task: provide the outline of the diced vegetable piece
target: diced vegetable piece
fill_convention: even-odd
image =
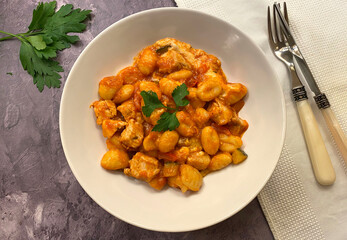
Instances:
[[[234,160],[232,160],[234,164],[238,164],[244,161],[248,156],[243,150],[239,149],[238,149],[234,151],[232,155],[232,159]]]
[[[158,49],[156,51],[157,54],[161,54],[166,53],[171,46],[170,45],[166,45],[166,46],[161,47]]]

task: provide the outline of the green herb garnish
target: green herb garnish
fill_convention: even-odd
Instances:
[[[189,95],[189,91],[187,89],[187,85],[185,84],[183,84],[175,88],[173,92],[172,91],[172,96],[174,100],[177,107],[181,107],[185,106],[189,104],[189,101],[184,97],[188,95]]]
[[[6,32],[0,30],[0,32],[10,36],[2,38],[0,38],[0,41],[6,40],[15,37],[21,41],[20,54],[20,60],[24,69],[33,77],[33,81],[41,93],[46,85],[49,88],[59,88],[61,84],[59,72],[63,72],[63,69],[59,63],[52,59],[57,56],[57,52],[69,47],[73,44],[80,40],[78,36],[74,35],[67,35],[67,33],[78,33],[84,31],[87,26],[83,22],[92,10],[73,9],[72,4],[64,5],[55,13],[56,1],[51,2],[43,3],[39,3],[37,7],[33,12],[32,20],[28,28],[28,32],[24,33],[14,34]]]
[[[167,108],[169,112],[164,112],[160,117],[157,123],[151,131],[164,131],[169,130],[171,131],[177,128],[180,124],[176,116],[176,114],[180,107],[188,105],[189,101],[185,98],[189,93],[186,84],[183,84],[175,88],[173,92],[172,91],[172,96],[176,105],[174,109],[166,106],[160,102],[156,93],[152,91],[143,91],[140,93],[143,98],[145,104],[146,105],[142,107],[142,111],[146,117],[149,117],[155,109],[160,108]]]
[[[165,108],[165,105],[162,104],[158,98],[157,94],[155,92],[151,91],[142,91],[140,94],[143,98],[145,104],[146,105],[142,107],[142,111],[146,117],[150,117],[150,116],[155,109],[160,108]]]

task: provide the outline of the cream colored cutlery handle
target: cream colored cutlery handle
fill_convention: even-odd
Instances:
[[[335,115],[332,111],[330,107],[325,109],[321,109],[325,120],[330,131],[331,131],[332,135],[345,162],[347,165],[347,139],[342,130],[337,120]]]
[[[334,169],[327,151],[316,120],[309,103],[307,100],[297,101],[296,103],[302,126],[306,141],[307,146],[309,153],[313,169],[317,182],[323,185],[330,185],[334,183],[336,177]]]

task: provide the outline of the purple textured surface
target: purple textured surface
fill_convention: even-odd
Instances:
[[[85,32],[80,35],[81,41],[77,44],[59,54],[58,59],[65,70],[62,74],[62,86],[58,89],[45,89],[41,94],[32,83],[32,79],[22,68],[19,58],[19,50],[20,42],[16,40],[11,40],[0,42],[0,222],[0,239],[273,239],[272,235],[257,200],[253,200],[247,207],[232,217],[216,225],[197,231],[181,233],[164,233],[145,230],[128,224],[110,215],[96,204],[83,190],[74,177],[66,161],[60,140],[59,129],[59,106],[65,80],[73,64],[86,45],[105,28],[120,19],[137,12],[153,8],[175,6],[174,0],[107,0],[103,1],[83,0],[62,0],[58,2],[58,7],[67,3],[72,3],[76,8],[89,9],[93,10],[92,17]],[[0,30],[15,33],[26,32],[32,16],[32,11],[39,1],[7,0],[0,0]],[[9,76],[8,71],[14,74]]]

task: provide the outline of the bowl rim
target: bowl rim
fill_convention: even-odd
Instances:
[[[264,187],[272,175],[278,163],[284,144],[287,123],[286,112],[287,111],[285,101],[283,90],[276,72],[268,60],[262,49],[251,38],[238,28],[226,21],[210,14],[200,11],[191,9],[174,7],[161,7],[141,11],[125,17],[115,22],[103,30],[89,42],[80,54],[74,63],[65,81],[63,91],[60,102],[59,115],[59,126],[60,136],[65,157],[74,176],[82,188],[94,202],[98,204],[103,209],[115,217],[125,222],[140,228],[153,231],[168,232],[184,232],[198,230],[215,225],[231,217],[247,206],[259,193]],[[280,144],[275,155],[277,160],[268,175],[265,179],[262,187],[258,191],[254,192],[253,197],[241,204],[238,208],[228,212],[222,217],[212,223],[205,223],[198,227],[190,227],[178,230],[173,230],[166,227],[159,227],[157,228],[144,226],[137,222],[129,220],[122,216],[119,216],[94,198],[89,192],[88,187],[84,185],[77,171],[74,167],[70,159],[69,154],[66,150],[65,135],[64,130],[62,130],[63,114],[66,105],[64,101],[66,93],[65,88],[68,87],[71,81],[70,77],[75,70],[75,68],[79,63],[90,47],[100,38],[112,29],[125,22],[130,20],[130,19],[160,11],[171,11],[182,12],[190,14],[198,14],[204,17],[212,18],[216,21],[221,22],[230,26],[240,35],[249,41],[258,50],[260,55],[262,55],[270,69],[274,78],[276,87],[280,90],[280,99],[282,107],[282,115],[283,123],[281,131],[283,136],[280,140]]]

